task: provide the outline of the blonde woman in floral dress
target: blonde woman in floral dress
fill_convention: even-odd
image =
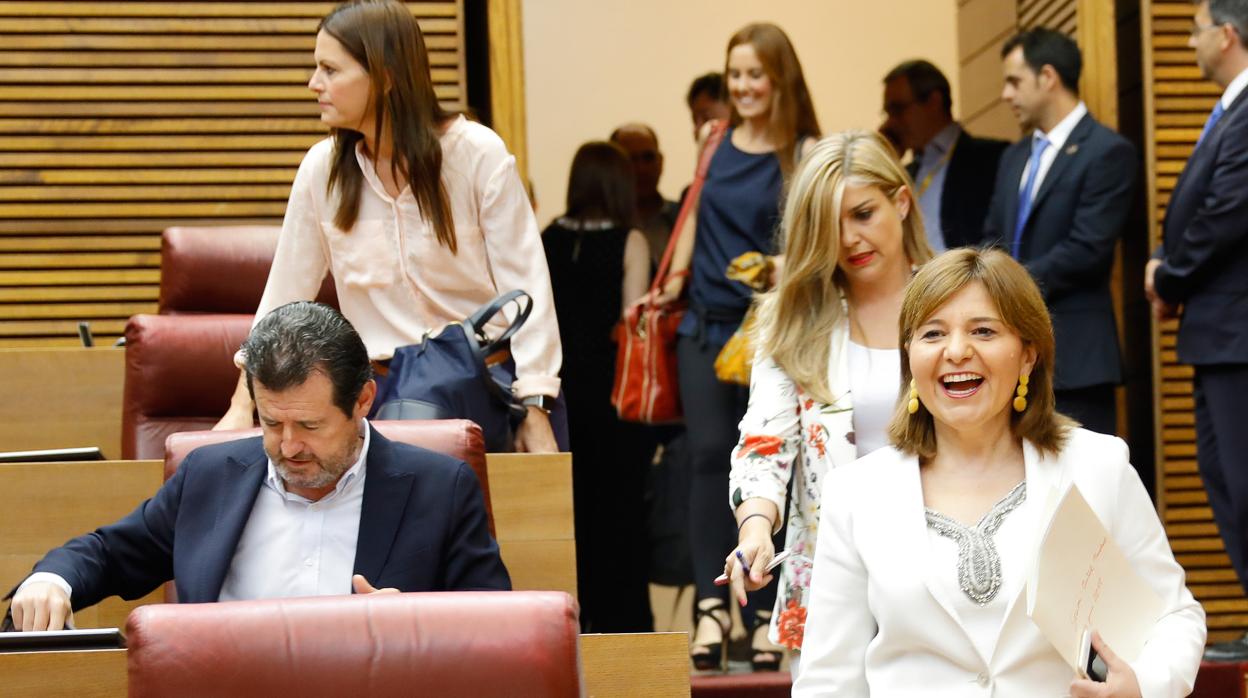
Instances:
[[[726,557],[725,572],[737,600],[744,605],[745,594],[773,581],[765,569],[775,554],[772,537],[786,521],[782,514],[790,481],[793,485],[784,543],[792,556],[778,567],[779,587],[769,635],[772,641],[795,651],[800,650],[823,476],[827,471],[887,444],[886,429],[899,393],[898,317],[904,290],[914,267],[932,257],[909,179],[892,150],[877,133],[852,130],[823,138],[803,161],[791,184],[782,222],[784,269],[775,289],[758,297],[754,363],[748,410],[740,425],[740,440],[733,453],[729,492],[738,525],[738,546]]]

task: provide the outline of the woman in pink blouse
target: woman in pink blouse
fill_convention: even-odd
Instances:
[[[425,333],[464,318],[502,292],[523,288],[533,299],[532,314],[510,343],[517,374],[512,389],[529,407],[516,436],[516,450],[542,452],[558,450],[548,413],[560,390],[561,348],[541,236],[513,158],[494,131],[441,108],[433,88],[426,49],[417,23],[403,3],[392,0],[364,0],[340,5],[322,21],[316,37],[315,70],[309,82],[331,136],[313,146],[303,160],[293,184],[274,262],[256,317],[257,321],[274,308],[291,301],[313,299],[326,272],[333,274],[342,311],[360,333],[374,361],[388,361],[397,347],[420,342]],[[252,424],[252,402],[241,380],[230,408],[216,428],[249,428]],[[499,315],[491,329],[500,334],[508,322]]]
[[[800,650],[823,475],[887,443],[886,428],[897,400],[900,371],[896,329],[903,294],[914,267],[932,257],[910,181],[889,145],[876,132],[848,131],[823,138],[804,159],[792,182],[781,226],[785,265],[777,286],[758,299],[757,349],[747,412],[740,425],[741,439],[733,453],[729,489],[738,524],[738,546],[727,556],[725,568],[738,600],[744,603],[745,591],[763,587],[773,578],[764,571],[774,555],[772,536],[786,519],[782,513],[790,480],[793,484],[784,544],[793,555],[780,565],[776,608],[771,621],[771,640],[792,650]]]

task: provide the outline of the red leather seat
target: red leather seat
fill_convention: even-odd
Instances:
[[[129,695],[133,698],[152,696],[396,696],[581,696],[577,603],[563,592],[446,592],[302,598],[203,604],[141,606],[131,613],[126,625]]]
[[[126,326],[126,364],[123,395],[122,459],[162,459],[165,437],[174,432],[209,428],[225,414],[239,374],[232,358],[249,331],[271,268],[280,228],[274,226],[245,226],[237,227],[172,227],[162,234],[159,316],[135,315]],[[332,279],[327,275],[316,300],[338,307]]]
[[[252,315],[138,315],[131,317],[126,326],[126,356],[124,378],[122,420],[122,459],[163,459],[165,439],[174,432],[210,429],[227,410],[240,373],[233,363],[233,356],[249,332]]]
[[[252,315],[258,307],[275,253],[280,230],[278,226],[218,226],[214,227],[171,227],[162,232],[159,314],[210,313],[235,313]],[[337,307],[337,299],[332,277],[327,274],[316,300]]]

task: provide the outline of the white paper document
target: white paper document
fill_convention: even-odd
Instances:
[[[1131,566],[1100,520],[1073,483],[1062,497],[1053,504],[1053,514],[1041,540],[1034,567],[1027,583],[1027,614],[1072,668],[1077,668],[1080,640],[1085,629],[1097,631],[1113,651],[1127,661],[1134,661],[1138,656],[1150,631],[1163,612],[1163,601]]]

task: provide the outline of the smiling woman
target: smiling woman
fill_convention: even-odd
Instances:
[[[1183,696],[1191,692],[1205,639],[1204,612],[1187,589],[1160,522],[1120,439],[1085,431],[1055,411],[1051,375],[1055,341],[1042,297],[1026,269],[1002,251],[961,248],[941,255],[920,269],[906,290],[899,319],[902,375],[906,386],[889,430],[893,445],[829,473],[825,479],[801,670],[792,695],[961,695],[971,683],[1000,695]],[[1076,486],[1165,606],[1136,657],[1119,657],[1095,635],[1092,646],[1109,665],[1105,686],[1079,677],[1026,615],[1025,578],[1051,514],[1046,504]]]

